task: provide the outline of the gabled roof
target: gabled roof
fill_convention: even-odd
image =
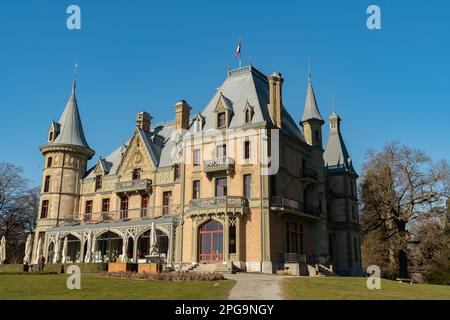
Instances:
[[[318,108],[316,99],[314,91],[312,84],[311,77],[309,76],[307,88],[306,99],[303,116],[302,115],[301,122],[303,122],[314,119],[318,120],[323,121],[323,119]]]
[[[80,115],[77,103],[76,96],[76,84],[74,80],[72,91],[71,97],[70,96],[63,113],[59,121],[59,133],[53,141],[48,143],[47,145],[66,145],[82,147],[87,149],[91,149],[90,148],[84,134]]]
[[[251,66],[228,71],[226,79],[216,92],[203,111],[190,119],[190,126],[189,131],[194,134],[194,127],[192,124],[196,119],[200,119],[203,123],[203,130],[214,129],[216,124],[215,111],[218,105],[219,101],[223,102],[224,107],[233,112],[233,116],[230,121],[228,128],[238,128],[245,125],[245,108],[252,108],[253,112],[251,123],[263,123],[273,124],[268,112],[269,98],[269,87],[267,76]],[[156,166],[159,167],[167,167],[174,165],[174,157],[173,150],[176,150],[176,142],[172,135],[175,131],[175,121],[168,121],[161,123],[152,125],[150,132],[146,132],[139,129],[142,136]],[[282,126],[281,131],[297,139],[304,141],[304,138],[298,126],[284,107],[282,109]],[[112,175],[116,174],[124,153],[126,146],[122,145],[104,160],[113,164],[108,174]],[[89,178],[93,177],[92,168],[87,177]]]
[[[340,129],[340,125],[341,119],[334,110],[332,115],[329,117],[330,125],[330,131],[328,143],[326,148],[324,152],[324,156],[325,166],[328,172],[351,172],[357,174],[353,167],[352,162],[344,142]],[[334,127],[331,126],[331,123],[335,123]]]

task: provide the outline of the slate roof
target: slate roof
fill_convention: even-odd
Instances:
[[[324,152],[324,158],[326,170],[329,172],[345,172],[347,171],[356,174],[356,172],[353,167],[352,162],[344,142],[340,129],[340,125],[341,119],[334,110],[334,113],[329,117],[330,123],[332,120],[336,120],[337,126],[335,130],[330,130],[329,138],[327,146]]]
[[[300,122],[304,122],[309,120],[316,119],[322,121],[323,121],[323,119],[318,108],[316,99],[314,91],[312,84],[311,77],[309,76],[307,88],[306,100],[303,115]]]
[[[66,145],[82,147],[87,149],[91,149],[90,148],[84,134],[83,128],[79,111],[76,98],[76,82],[74,81],[72,89],[72,93],[67,103],[63,113],[58,123],[54,122],[53,124],[55,127],[59,127],[59,134],[56,135],[55,139],[47,144],[47,146],[62,145]]]
[[[231,113],[231,119],[228,128],[233,129],[245,125],[245,109],[248,103],[253,109],[252,124],[265,123],[273,124],[268,112],[269,98],[269,87],[267,76],[262,73],[252,66],[247,66],[242,68],[228,71],[226,79],[203,110],[195,116],[191,117],[189,131],[194,134],[194,120],[200,115],[204,121],[203,130],[215,129],[216,119],[216,115],[215,110],[217,106],[219,99],[225,100],[225,106]],[[152,125],[150,132],[146,132],[139,129],[154,162],[157,167],[165,167],[173,165],[173,152],[176,141],[171,137],[175,131],[175,120]],[[282,112],[282,126],[281,131],[297,139],[304,141],[303,134],[283,105]],[[123,152],[119,152],[124,147],[120,147],[104,159],[108,162],[112,162],[112,166],[109,172],[110,176],[116,174],[118,168],[122,157]],[[87,177],[93,177],[92,168]]]

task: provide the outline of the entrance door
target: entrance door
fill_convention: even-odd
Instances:
[[[199,231],[199,261],[204,263],[219,262],[223,261],[223,225],[213,220],[210,220],[201,227]]]

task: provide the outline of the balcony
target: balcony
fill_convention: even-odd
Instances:
[[[248,208],[249,204],[247,198],[239,196],[226,196],[222,197],[214,197],[210,198],[194,199],[190,201],[189,206],[189,210],[192,215],[196,213],[215,213],[219,212],[228,213],[228,212],[244,214]]]
[[[142,219],[148,217],[156,217],[168,215],[175,215],[180,213],[180,205],[166,205],[164,206],[160,206],[143,208],[139,208],[124,210],[104,212],[84,213],[71,216],[70,221],[73,221],[73,223],[91,223],[93,224],[103,222],[122,220],[135,220]]]
[[[271,199],[271,209],[275,211],[295,213],[303,215],[311,216],[315,218],[320,217],[320,212],[319,208],[308,204],[305,206],[303,202],[279,196],[273,196]]]
[[[291,263],[306,263],[307,261],[306,255],[302,254],[294,253],[281,253],[280,252],[279,257],[280,262]]]
[[[132,181],[120,182],[116,183],[116,190],[115,188],[116,193],[132,193],[136,192],[137,193],[147,191],[151,189],[152,185],[152,180],[146,179],[142,179],[144,180],[136,180]]]
[[[219,157],[209,160],[205,160],[204,163],[204,170],[206,173],[210,173],[222,171],[226,171],[228,172],[234,170],[235,160],[229,157]]]
[[[318,175],[316,171],[310,168],[303,168],[302,173],[302,179],[317,181],[318,177]]]

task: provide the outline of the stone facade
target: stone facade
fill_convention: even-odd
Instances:
[[[93,234],[95,261],[116,260],[126,246],[126,259],[136,262],[146,259],[148,234],[154,225],[158,233],[158,246],[167,268],[191,268],[200,263],[223,263],[246,271],[271,273],[288,268],[296,273],[315,265],[328,266],[341,274],[354,274],[360,271],[356,184],[357,174],[352,170],[333,170],[331,162],[325,159],[322,143],[322,120],[319,115],[311,83],[309,81],[304,115],[300,123],[304,130],[303,134],[284,107],[282,100],[282,85],[284,80],[278,72],[268,77],[250,66],[228,72],[227,78],[203,111],[192,118],[190,105],[183,100],[174,105],[175,121],[152,125],[150,113],[140,111],[136,118],[136,127],[129,140],[106,158],[100,158],[89,170],[87,164],[94,154],[85,141],[75,96],[75,86],[60,122],[51,124],[48,142],[41,149],[45,163],[41,204],[35,239],[43,238],[42,252],[50,259],[54,259],[56,243],[70,235],[72,240],[69,260],[85,261],[89,235]],[[77,137],[67,137],[67,132],[72,132]],[[38,254],[36,240],[34,254]],[[271,159],[269,166],[264,160]]]

